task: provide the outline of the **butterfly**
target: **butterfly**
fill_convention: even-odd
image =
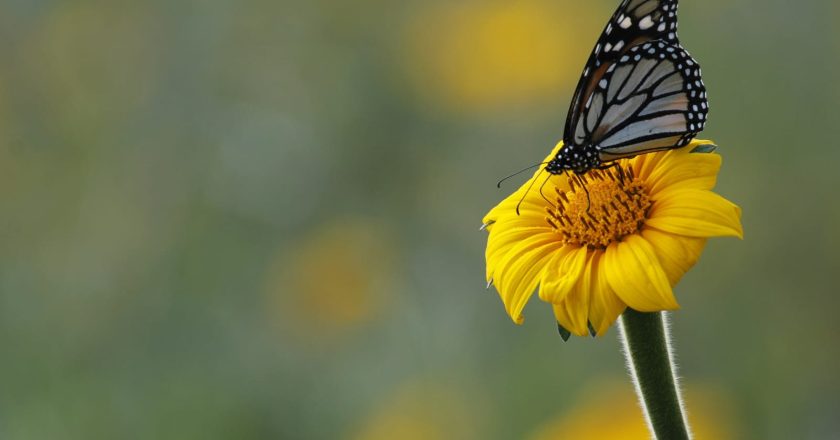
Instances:
[[[686,145],[704,128],[708,112],[708,103],[699,65],[680,44],[677,35],[677,0],[624,0],[608,22],[585,66],[571,102],[564,129],[563,146],[544,168],[553,175],[570,171],[582,174],[592,169],[605,167],[615,160],[650,152],[678,148]]]

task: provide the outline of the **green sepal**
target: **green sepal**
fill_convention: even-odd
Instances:
[[[588,329],[590,334],[593,338],[597,336],[597,332],[593,326],[591,322],[588,322]]]
[[[568,341],[571,335],[571,332],[567,330],[561,325],[558,322],[557,328],[558,326],[558,331],[560,335],[564,342]]]
[[[691,153],[711,153],[715,151],[717,147],[717,145],[713,144],[702,144],[693,148],[690,152]]]

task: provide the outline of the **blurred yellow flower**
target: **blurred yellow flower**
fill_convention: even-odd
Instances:
[[[578,403],[571,409],[550,420],[528,437],[529,440],[599,439],[622,440],[649,440],[651,436],[630,386],[621,380],[599,380],[599,385],[583,390],[581,399],[574,399]],[[722,394],[708,388],[688,385],[686,391],[686,399],[692,409],[689,415],[691,428],[696,439],[727,440],[737,438],[736,431],[727,401]],[[604,414],[609,414],[609,421],[604,421]]]
[[[432,440],[481,438],[476,433],[477,425],[472,409],[476,404],[469,404],[457,393],[451,387],[433,383],[411,382],[400,386],[389,396],[360,425],[349,438],[355,440]]]
[[[570,2],[561,6],[549,0],[525,0],[513,2],[496,0],[492,1],[445,2],[418,13],[410,22],[400,55],[413,85],[424,98],[430,98],[440,105],[453,109],[471,111],[488,108],[500,108],[510,103],[525,100],[550,100],[555,102],[563,90],[567,90],[579,76],[579,66],[568,66],[568,59],[585,59],[584,47],[577,42],[581,31],[586,29],[591,7],[581,7]],[[595,36],[585,35],[584,41],[591,40]]]
[[[615,167],[604,170],[593,170],[579,177],[552,176],[540,190],[545,174],[541,169],[533,175],[537,182],[532,189],[530,180],[489,212],[483,220],[489,235],[486,251],[486,280],[494,283],[511,318],[517,323],[523,323],[522,310],[537,287],[541,299],[552,304],[559,324],[572,333],[581,336],[592,330],[601,336],[627,306],[645,312],[678,309],[672,288],[697,261],[708,237],[717,236],[743,236],[739,208],[712,191],[722,159],[716,154],[690,153],[694,148],[710,142],[696,140],[684,148],[620,160]],[[546,159],[554,156],[562,141]],[[578,177],[584,182],[585,188],[577,181]]]
[[[295,335],[307,343],[318,341],[328,342],[354,328],[375,319],[383,311],[392,280],[394,258],[381,229],[368,221],[357,219],[345,219],[339,223],[327,225],[316,230],[296,246],[282,250],[274,259],[267,269],[266,293],[270,311],[286,334]]]

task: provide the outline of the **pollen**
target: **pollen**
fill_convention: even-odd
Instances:
[[[631,168],[618,165],[611,168],[600,170],[590,170],[586,174],[568,176],[570,191],[555,189],[556,195],[555,206],[546,208],[548,215],[545,219],[553,229],[562,236],[564,243],[604,249],[611,243],[622,241],[624,237],[638,232],[644,223],[651,205],[651,201],[642,182],[635,177]]]

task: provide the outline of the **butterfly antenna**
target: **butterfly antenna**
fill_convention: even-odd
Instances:
[[[536,181],[539,174],[531,179],[531,182],[526,191],[520,199],[516,206],[516,210],[517,216],[520,215],[520,207],[527,195],[533,187],[533,186]]]
[[[544,187],[553,175],[550,172],[548,175],[541,185],[539,190],[540,194],[545,201],[550,205],[556,209],[557,208],[555,204],[548,198],[544,195],[543,190]]]
[[[549,162],[541,162],[543,163],[538,163],[527,167],[508,176],[507,176],[500,180],[497,184],[497,188],[501,188],[501,184],[505,181],[531,169],[547,164]]]

